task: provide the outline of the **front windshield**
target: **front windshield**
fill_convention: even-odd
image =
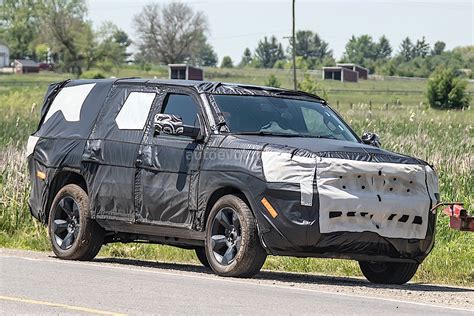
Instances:
[[[357,142],[356,138],[353,134],[339,118],[326,106],[314,101],[276,97],[258,96],[213,95],[226,121],[231,133],[240,134],[272,135],[290,137],[303,137],[326,138]]]

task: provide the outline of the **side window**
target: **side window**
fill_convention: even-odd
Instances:
[[[144,92],[131,92],[128,96],[125,102],[120,111],[116,117],[116,122],[119,129],[135,130],[139,130],[143,129],[145,124],[152,104],[154,99],[155,99],[156,93]]]
[[[167,114],[172,114],[181,117],[184,125],[199,126],[198,114],[200,111],[199,105],[196,102],[192,97],[188,95],[178,94],[169,94],[166,99],[163,108],[162,113]]]

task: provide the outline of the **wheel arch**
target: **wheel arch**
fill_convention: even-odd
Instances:
[[[205,211],[204,215],[202,228],[205,230],[208,217],[212,208],[217,201],[222,197],[230,194],[235,195],[241,198],[249,207],[255,219],[256,219],[255,208],[255,204],[249,192],[235,186],[228,185],[230,186],[223,186],[213,191],[207,200]]]
[[[81,175],[77,170],[64,169],[57,172],[54,176],[49,186],[47,198],[45,202],[45,214],[44,223],[48,223],[49,216],[51,205],[55,197],[59,191],[66,185],[71,184],[75,184],[81,187],[87,194],[88,192],[88,188],[87,183],[83,175]]]

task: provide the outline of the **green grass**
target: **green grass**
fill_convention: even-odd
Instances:
[[[472,213],[474,202],[473,188],[474,136],[472,124],[474,117],[472,110],[458,111],[438,111],[427,108],[424,94],[406,95],[399,105],[389,103],[386,108],[384,101],[387,96],[394,97],[390,90],[425,90],[427,81],[400,81],[367,81],[356,84],[343,84],[336,82],[323,82],[330,101],[340,100],[338,110],[360,135],[363,131],[373,131],[379,133],[384,148],[424,159],[435,165],[439,173],[442,201],[462,201]],[[46,87],[50,82],[65,79],[69,75],[42,74],[22,76],[0,74],[0,246],[25,249],[50,250],[45,228],[32,219],[27,209],[27,199],[29,188],[23,150],[28,135],[35,130],[39,114],[39,110]],[[474,285],[474,234],[454,231],[447,228],[448,219],[444,216],[439,216],[435,248],[422,265],[414,279],[419,282]],[[269,257],[265,265],[266,269],[320,273],[342,276],[360,275],[356,262],[345,260],[279,257]],[[161,261],[198,263],[192,251],[165,246],[142,244],[115,244],[102,247],[101,256],[130,257]],[[208,69],[207,73],[213,80],[262,84],[272,71],[285,78],[289,76],[273,70],[230,70]],[[137,69],[126,68],[114,76],[166,76],[166,69],[156,66],[148,73],[141,74]],[[389,92],[372,94],[348,92],[331,93],[331,89],[356,89],[389,90]],[[2,85],[5,80],[16,84]],[[284,86],[292,85],[289,80]],[[352,109],[348,103],[353,102]]]

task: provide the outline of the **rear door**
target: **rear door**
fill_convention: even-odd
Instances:
[[[165,134],[155,135],[152,121],[140,149],[137,170],[140,181],[141,204],[137,213],[137,222],[176,226],[191,228],[193,216],[196,207],[198,171],[204,144],[186,136],[173,136]],[[174,89],[166,91],[151,117],[158,113],[173,114],[181,117],[184,125],[192,125],[200,127],[203,132],[205,128],[199,97],[191,91]]]
[[[82,159],[90,187],[88,192],[91,199],[93,214],[100,219],[111,219],[135,222],[135,191],[136,161],[140,143],[144,134],[144,128],[160,92],[157,88],[148,87],[138,82],[134,84],[119,84],[114,86],[98,118],[86,145]]]

